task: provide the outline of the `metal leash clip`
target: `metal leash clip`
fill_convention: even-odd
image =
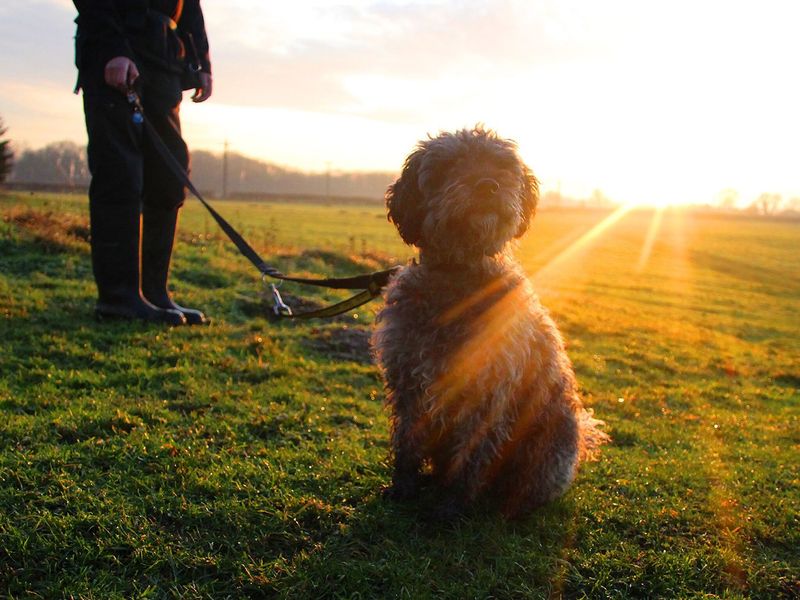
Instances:
[[[270,284],[273,302],[273,311],[276,316],[282,316],[291,317],[293,314],[291,308],[285,304],[275,284]]]

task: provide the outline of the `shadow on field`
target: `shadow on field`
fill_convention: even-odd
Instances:
[[[787,272],[767,267],[754,256],[752,261],[743,261],[741,257],[733,258],[709,252],[692,249],[690,255],[692,262],[697,265],[714,271],[731,278],[744,282],[748,288],[754,285],[759,285],[770,290],[787,291],[787,287],[794,292],[800,289],[799,282],[787,276]]]
[[[119,395],[139,396],[144,395],[180,402],[184,395],[188,378],[185,372],[175,368],[184,353],[177,352],[170,342],[172,332],[160,325],[137,322],[111,321],[98,324],[94,317],[95,290],[88,253],[57,244],[54,235],[43,241],[39,238],[0,236],[0,253],[3,279],[0,291],[6,297],[0,304],[0,334],[9,351],[0,355],[7,368],[4,381],[16,397],[23,398],[35,392],[35,400],[8,400],[6,405],[25,412],[28,406],[44,410],[69,406],[71,401],[83,401],[87,395],[107,396],[112,389]],[[82,441],[106,430],[110,431],[119,424],[112,420],[110,429],[92,422],[63,436],[63,440]]]
[[[88,255],[60,245],[55,240],[24,239],[11,239],[0,237],[0,253],[5,291],[6,300],[0,305],[6,319],[13,318],[23,320],[30,324],[57,326],[59,330],[68,331],[87,323],[92,314],[92,306],[86,293],[86,301],[76,302],[74,291],[79,287],[93,289],[91,270]],[[20,331],[17,325],[13,330]]]
[[[374,497],[361,506],[346,524],[308,549],[296,553],[287,564],[287,570],[272,581],[269,587],[293,597],[464,597],[526,597],[561,593],[567,585],[570,551],[575,541],[574,508],[569,500],[549,506],[518,522],[507,522],[496,516],[476,514],[454,523],[432,522],[419,515],[420,506],[415,503],[399,505]]]

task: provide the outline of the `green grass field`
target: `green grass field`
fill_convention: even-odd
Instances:
[[[479,513],[447,526],[419,519],[416,505],[399,506],[382,501],[379,489],[388,482],[388,430],[380,380],[367,350],[367,334],[378,303],[333,321],[270,323],[259,278],[192,200],[185,211],[172,281],[178,301],[205,309],[215,320],[212,327],[166,329],[138,324],[96,324],[92,317],[94,291],[86,239],[86,200],[80,197],[8,194],[0,198],[0,594],[12,598],[585,598],[797,598],[800,589],[800,223],[703,214],[677,209],[607,213],[575,210],[541,211],[517,253],[564,333],[586,403],[606,422],[613,439],[598,462],[585,465],[569,494],[518,523]],[[404,261],[410,256],[378,206],[349,207],[224,202],[217,205],[284,272],[349,275]],[[286,284],[284,294],[322,302],[338,296]]]

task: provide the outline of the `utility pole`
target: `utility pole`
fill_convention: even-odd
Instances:
[[[223,161],[222,170],[222,197],[224,200],[227,196],[228,190],[228,155],[229,143],[227,138],[224,143]]]

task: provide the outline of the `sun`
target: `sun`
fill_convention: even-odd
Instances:
[[[690,198],[677,198],[673,196],[654,196],[645,195],[644,197],[640,196],[631,199],[627,199],[617,203],[619,206],[623,206],[632,209],[653,209],[661,211],[674,208],[684,208],[695,204],[697,201]]]

